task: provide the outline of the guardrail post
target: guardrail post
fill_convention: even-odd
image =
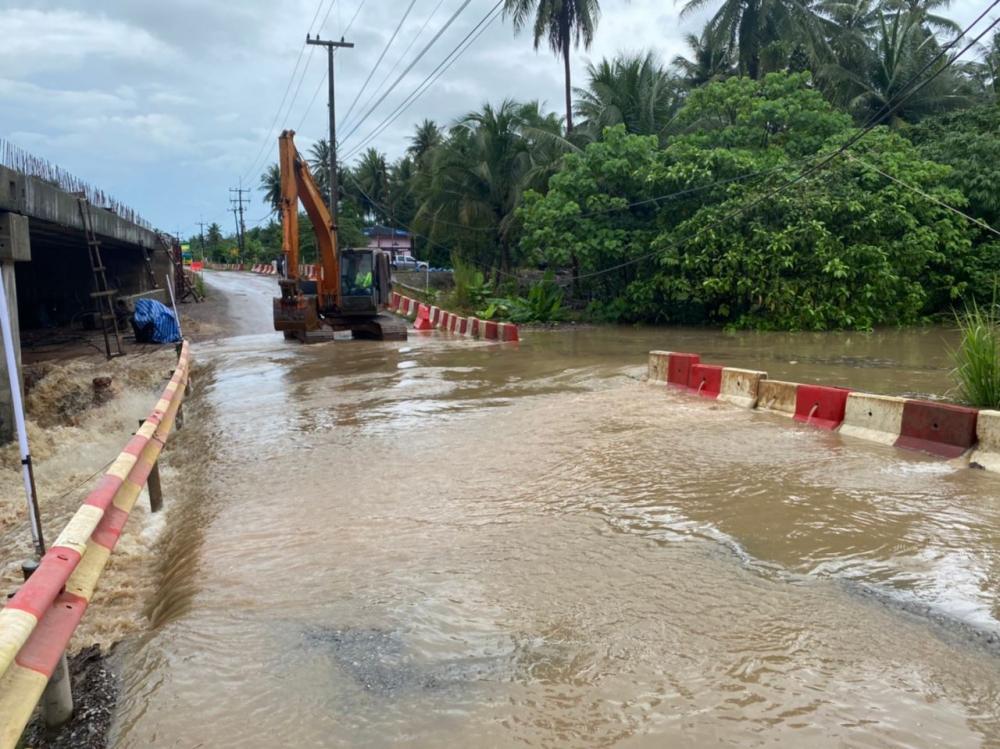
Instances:
[[[154,513],[161,511],[163,505],[162,488],[158,463],[158,459],[153,465],[147,478],[147,487],[150,499],[150,511]],[[140,428],[144,422],[140,419]]]
[[[154,463],[147,479],[147,483],[150,499],[150,511],[154,513],[161,511],[163,505],[162,490],[159,470],[158,461]]]
[[[41,702],[43,721],[48,728],[55,728],[63,725],[72,717],[74,708],[71,681],[66,654],[63,652],[55,669],[43,693]],[[39,566],[38,562],[33,560],[22,563],[22,571],[25,581],[29,578]]]

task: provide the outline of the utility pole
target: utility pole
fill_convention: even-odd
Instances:
[[[336,146],[335,99],[334,54],[335,48],[353,48],[355,44],[345,42],[342,36],[341,41],[321,40],[318,35],[312,39],[308,33],[306,44],[326,46],[328,56],[328,97],[329,119],[329,207],[333,223],[333,229],[336,234],[338,230],[338,211],[339,181],[337,169]]]
[[[244,205],[245,201],[244,194],[250,192],[241,186],[237,188],[230,188],[230,192],[231,196],[230,200],[236,223],[237,237],[240,256],[240,260],[242,263],[245,252],[245,238]]]
[[[200,237],[201,257],[202,261],[206,260],[205,259],[205,240],[204,233],[205,223],[203,220],[198,222],[200,229]]]

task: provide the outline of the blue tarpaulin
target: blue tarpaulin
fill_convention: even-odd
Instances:
[[[134,306],[133,322],[137,341],[151,341],[157,343],[173,343],[181,340],[179,325],[172,310],[161,303],[150,299],[137,299]]]

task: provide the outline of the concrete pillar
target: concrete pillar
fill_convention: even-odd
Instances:
[[[27,218],[18,214],[0,213],[0,277],[6,289],[14,342],[14,348],[19,370],[21,362],[15,271],[14,261],[30,261],[30,243]],[[15,431],[12,396],[9,385],[9,376],[4,358],[0,355],[0,444],[4,444],[13,440],[16,436]]]

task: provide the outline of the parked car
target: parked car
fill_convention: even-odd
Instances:
[[[396,257],[391,265],[394,270],[409,271],[424,271],[428,270],[428,262],[420,261],[410,256],[401,256]]]

